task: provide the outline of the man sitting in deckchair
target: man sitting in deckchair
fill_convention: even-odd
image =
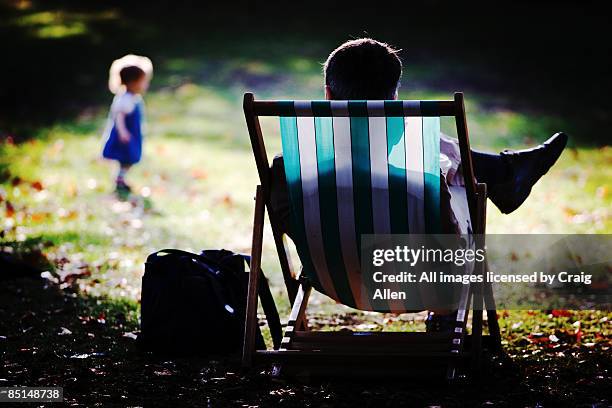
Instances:
[[[402,64],[397,51],[388,45],[368,38],[345,42],[331,53],[324,65],[325,97],[329,100],[386,100],[397,99],[400,78],[402,73]],[[530,149],[513,151],[505,150],[498,154],[494,154],[475,150],[471,151],[475,176],[478,182],[486,184],[489,199],[504,213],[508,214],[517,209],[528,197],[534,184],[546,173],[559,157],[567,142],[567,135],[558,132],[541,145]],[[461,232],[456,219],[451,210],[449,186],[463,186],[460,156],[458,141],[445,135],[441,135],[440,144],[441,188],[441,217],[443,233]],[[280,218],[284,233],[290,234],[288,224],[290,207],[285,178],[282,156],[278,155],[273,161],[272,167],[271,202],[272,209]],[[428,331],[446,331],[452,329],[455,319],[454,314],[430,313],[426,322]]]

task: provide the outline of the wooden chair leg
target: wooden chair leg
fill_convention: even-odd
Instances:
[[[471,346],[472,360],[472,371],[477,375],[479,371],[481,362],[482,348],[483,311],[482,291],[482,287],[479,283],[475,285],[475,289],[473,294],[472,323],[472,342]]]
[[[251,257],[251,265],[249,279],[245,320],[245,327],[243,349],[242,363],[243,367],[247,368],[251,366],[256,344],[257,315],[258,301],[258,293],[261,259],[263,240],[264,216],[265,209],[261,186],[258,185],[256,190],[255,203],[254,225],[253,230]]]
[[[473,286],[472,329],[472,345],[471,349],[472,355],[472,370],[476,377],[479,373],[481,364],[482,346],[483,316],[483,283],[477,283]],[[477,234],[476,239],[476,248],[485,248],[486,218],[487,185],[483,183],[476,184],[477,204],[477,218],[474,231]],[[482,263],[476,272],[484,278],[486,275],[486,263]]]
[[[501,343],[501,334],[500,329],[492,286],[490,282],[484,284],[484,296],[485,306],[487,313],[487,318],[490,338],[491,340],[491,351],[498,352],[502,350]]]
[[[454,329],[452,336],[451,353],[458,355],[463,352],[466,336],[466,328],[472,292],[471,286],[463,286],[462,288]],[[447,381],[451,382],[455,381],[457,374],[457,360],[453,358],[449,360],[447,370],[446,377]]]
[[[501,350],[501,336],[494,297],[491,283],[485,281],[482,287],[482,295],[484,303],[484,307],[486,311],[490,337],[491,341],[491,349],[496,352]],[[477,184],[478,198],[478,203],[479,223],[477,231],[484,236],[486,232],[486,210],[487,188],[486,184],[482,183]],[[483,267],[484,268],[483,273],[485,273],[489,270],[488,265],[488,261],[485,260]],[[484,237],[481,245],[484,247]]]
[[[312,288],[308,285],[302,282],[298,288],[295,301],[291,311],[281,346],[279,350],[286,350],[290,349],[295,332],[299,328],[298,324],[305,319],[305,314],[307,305]]]
[[[309,331],[310,329],[308,325],[308,323],[305,313],[304,316],[297,322],[296,323],[296,330],[305,331]]]
[[[285,351],[290,349],[296,331],[300,329],[300,322],[305,322],[305,314],[309,298],[312,288],[303,281],[299,285],[295,300],[292,306],[292,308],[281,344],[279,351]],[[272,371],[272,375],[276,377],[280,376],[282,367],[280,364],[275,364]]]
[[[298,313],[296,322],[295,323],[295,330],[305,331],[309,331],[308,321],[306,317],[305,308],[300,315],[300,313]],[[308,292],[308,298],[310,294],[310,287],[304,283],[303,279],[302,282],[298,287],[303,286],[303,290]],[[296,298],[297,296],[297,290],[296,292]],[[307,300],[306,303],[307,305]]]

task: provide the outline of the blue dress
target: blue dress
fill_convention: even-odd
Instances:
[[[137,163],[141,160],[142,150],[142,121],[144,112],[142,99],[131,94],[127,93],[116,98],[111,109],[111,115],[107,132],[108,136],[103,151],[103,157],[109,159],[115,160],[124,165],[131,165]],[[125,143],[121,142],[114,118],[115,114],[114,110],[118,110],[125,113],[125,121],[126,127],[131,135],[129,142]]]

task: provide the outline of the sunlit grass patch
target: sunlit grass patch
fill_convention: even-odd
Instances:
[[[95,13],[81,13],[69,12],[61,10],[48,10],[46,11],[39,11],[21,15],[13,19],[11,23],[18,26],[27,28],[32,36],[43,39],[57,39],[88,34],[89,30],[88,22],[95,21],[114,19],[118,18],[118,12],[112,10]]]
[[[487,230],[491,233],[610,233],[612,229],[612,197],[610,193],[610,180],[612,180],[612,150],[608,147],[602,148],[582,148],[565,150],[557,165],[552,168],[534,188],[526,203],[510,215],[502,215],[490,202],[488,208],[489,217]]]
[[[99,126],[52,127],[37,141],[17,145],[3,144],[1,166],[6,167],[0,209],[4,214],[4,240],[17,242],[38,238],[51,244],[47,251],[99,266],[99,280],[94,291],[98,295],[111,293],[137,297],[146,254],[165,247],[185,248],[195,251],[205,248],[224,248],[248,253],[250,247],[254,188],[258,181],[248,140],[235,141],[240,137],[247,139],[246,132],[239,117],[233,120],[233,105],[210,91],[196,88],[192,92],[176,91],[180,103],[172,104],[171,94],[158,93],[149,97],[150,123],[151,131],[145,142],[145,159],[127,176],[136,193],[131,201],[119,201],[113,193],[114,164],[100,159],[102,118],[97,122]],[[525,205],[512,215],[501,215],[490,205],[488,231],[492,233],[548,233],[607,232],[611,231],[609,182],[611,149],[584,149],[566,152],[559,163],[536,187]],[[266,230],[266,244],[264,248],[264,269],[273,282],[277,294],[284,293],[270,230]],[[314,297],[313,311],[334,310],[333,304],[324,298]],[[264,128],[277,138],[277,122],[271,120],[264,122]],[[193,125],[189,120],[196,110],[200,113],[202,126]],[[208,119],[207,109],[215,110],[224,120]],[[270,156],[281,147],[275,138],[270,145]],[[288,306],[284,295],[279,297],[285,310]],[[211,137],[210,128],[217,129],[218,137]],[[119,290],[115,287],[118,281],[124,282]]]

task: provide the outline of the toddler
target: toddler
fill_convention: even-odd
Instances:
[[[108,122],[105,132],[105,143],[102,157],[117,161],[119,166],[116,182],[116,190],[118,194],[130,193],[131,189],[125,180],[127,171],[141,159],[143,138],[142,129],[144,106],[142,97],[148,88],[152,76],[153,68],[150,58],[130,54],[114,61],[110,68],[109,79],[109,90],[115,94],[110,110]]]

